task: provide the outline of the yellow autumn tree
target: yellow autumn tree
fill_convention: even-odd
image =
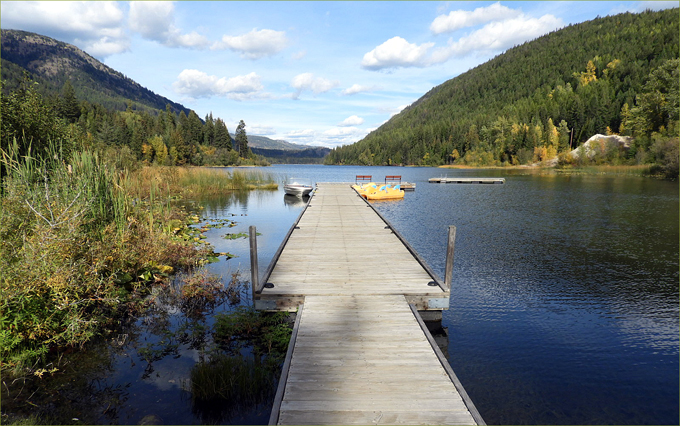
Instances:
[[[596,73],[596,67],[591,59],[586,66],[586,71],[578,73],[578,71],[572,74],[578,79],[580,86],[586,86],[591,82],[597,80]]]

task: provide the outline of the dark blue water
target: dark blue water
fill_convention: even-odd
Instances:
[[[678,424],[678,362],[678,183],[635,177],[544,175],[517,172],[444,170],[423,168],[276,166],[272,169],[281,175],[308,177],[316,181],[351,181],[356,174],[371,174],[378,182],[386,175],[401,174],[404,180],[416,182],[417,190],[407,193],[404,200],[375,204],[437,273],[443,277],[448,225],[458,227],[450,309],[444,315],[443,326],[448,327],[450,363],[488,424]],[[506,176],[505,185],[429,184],[426,179],[443,175]]]
[[[679,424],[679,408],[678,189],[677,183],[634,177],[543,174],[514,171],[449,170],[425,168],[284,165],[254,170],[271,174],[282,183],[289,177],[309,178],[316,182],[352,181],[357,174],[371,175],[379,182],[387,175],[399,175],[418,186],[402,200],[374,203],[439,276],[443,277],[448,225],[456,225],[457,231],[450,309],[444,313],[442,324],[448,331],[448,354],[450,363],[487,424]],[[169,424],[198,424],[207,422],[205,407],[193,406],[187,380],[192,367],[205,356],[199,345],[176,341],[175,333],[185,319],[173,310],[160,312],[154,320],[140,317],[123,342],[112,339],[82,354],[82,360],[72,362],[74,374],[57,377],[44,399],[60,423],[106,423],[135,424],[149,418]],[[230,252],[238,257],[210,265],[210,271],[223,276],[226,283],[235,271],[247,282],[250,276],[248,239],[224,240],[224,233],[248,232],[249,225],[257,226],[260,272],[261,276],[304,204],[284,196],[282,185],[278,191],[257,191],[198,202],[206,219],[231,219],[238,222],[234,228],[212,229],[205,234],[217,252]],[[270,405],[248,406],[218,420],[224,424],[267,424]],[[505,176],[505,185],[429,184],[427,178],[443,176]],[[246,291],[242,304],[251,303]],[[149,363],[149,353],[158,355]]]

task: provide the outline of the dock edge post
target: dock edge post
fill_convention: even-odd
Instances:
[[[452,272],[454,256],[455,242],[456,231],[456,227],[450,224],[448,232],[448,240],[446,257],[445,274],[444,283],[447,291],[451,291]]]
[[[259,287],[259,273],[258,266],[257,243],[257,236],[256,227],[251,225],[249,228],[250,254],[251,277],[252,295],[253,303],[255,299],[255,294]]]

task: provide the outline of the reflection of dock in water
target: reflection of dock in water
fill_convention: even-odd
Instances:
[[[280,247],[256,292],[255,303],[260,310],[299,310],[270,421],[275,424],[485,424],[418,313],[441,316],[441,309],[448,309],[450,292],[447,280],[443,283],[399,234],[365,201],[346,184],[320,183],[305,209]]]

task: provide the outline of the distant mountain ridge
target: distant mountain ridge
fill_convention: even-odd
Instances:
[[[263,149],[296,151],[303,150],[310,148],[318,148],[305,145],[296,144],[283,140],[276,140],[265,136],[247,135],[249,147]],[[235,140],[235,135],[230,132],[230,136]]]
[[[77,97],[82,100],[100,104],[112,110],[124,110],[130,105],[133,109],[144,110],[165,110],[167,104],[175,114],[184,111],[188,116],[190,109],[182,105],[149,90],[117,71],[112,69],[75,46],[38,34],[19,30],[1,29],[1,39],[2,79],[6,81],[5,92],[15,89],[22,80],[24,71],[29,72],[40,85],[39,90],[44,93],[60,93],[66,80],[70,79]]]

